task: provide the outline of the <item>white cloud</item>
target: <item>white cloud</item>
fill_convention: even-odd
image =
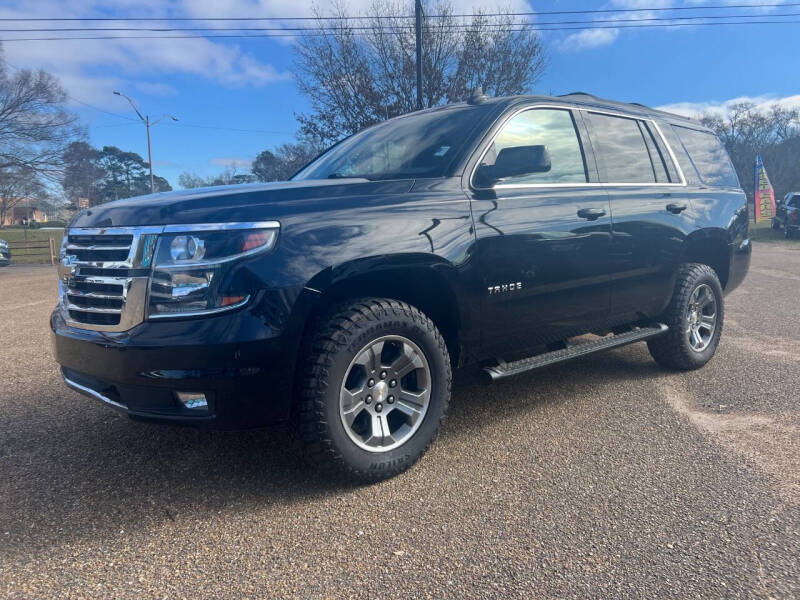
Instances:
[[[253,159],[251,158],[235,157],[215,157],[209,160],[210,164],[217,166],[228,167],[236,169],[250,169]]]
[[[578,51],[613,44],[625,30],[634,31],[638,30],[632,27],[612,28],[610,24],[601,21],[618,20],[671,19],[676,16],[676,12],[642,10],[637,12],[623,13],[607,13],[599,15],[594,29],[585,29],[569,35],[558,44],[562,51]],[[681,3],[674,0],[612,0],[600,8],[607,9],[652,9],[682,6],[702,8],[703,4],[710,4],[717,6],[723,4],[740,5],[742,0],[685,0]],[[635,24],[637,25],[656,24],[683,24],[690,28],[691,24],[683,20],[661,20]],[[755,7],[747,10],[765,15],[778,7]],[[696,16],[701,16],[708,13],[689,11],[677,11],[682,13],[681,17]],[[668,31],[686,31],[684,26],[664,29]],[[788,2],[790,0],[770,0],[769,4],[776,4]],[[713,14],[721,14],[716,9]],[[645,27],[643,31],[653,31]]]
[[[573,34],[568,35],[560,44],[561,49],[565,51],[579,51],[606,45],[613,43],[619,35],[620,29],[610,28],[608,29],[585,29]]]
[[[170,85],[140,80],[144,76],[150,78],[166,75],[187,74],[208,79],[225,86],[260,86],[290,78],[289,74],[279,72],[271,65],[244,51],[234,43],[223,43],[201,38],[189,39],[40,41],[36,42],[8,42],[2,46],[8,63],[19,67],[43,68],[58,76],[70,94],[83,100],[110,108],[117,105],[110,92],[117,87],[134,86],[145,93],[153,95],[169,95],[176,92]],[[160,16],[182,12],[166,9],[164,3],[150,0],[135,3],[128,0],[117,0],[113,3],[94,0],[69,4],[54,0],[39,0],[35,2],[16,0],[0,8],[0,17],[78,17],[135,14],[139,16]],[[66,22],[19,23],[19,28],[44,28],[140,26],[141,22]],[[53,32],[36,32],[30,37],[47,37],[64,34]],[[123,32],[97,32],[99,36],[129,35]],[[19,33],[9,37],[29,37]],[[148,21],[148,25],[163,25]]]
[[[768,110],[771,106],[776,104],[787,109],[800,109],[800,95],[781,97],[766,95],[759,96],[743,96],[723,101],[693,102],[682,102],[669,104],[656,107],[657,109],[682,115],[692,118],[697,118],[705,114],[710,114],[718,116],[726,116],[733,105],[746,102],[755,104],[759,110]]]

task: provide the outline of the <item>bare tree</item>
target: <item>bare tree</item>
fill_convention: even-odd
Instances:
[[[727,116],[706,115],[700,120],[707,126],[714,130],[724,143],[736,170],[743,188],[752,202],[754,191],[754,167],[756,155],[761,154],[777,198],[782,197],[790,191],[800,191],[800,168],[798,168],[798,156],[800,156],[800,111],[775,105],[765,110],[760,109],[753,103],[740,103],[731,106]]]
[[[258,154],[252,165],[252,172],[256,179],[263,182],[286,180],[300,170],[321,152],[323,148],[308,141],[300,141],[296,143],[286,143],[272,150],[265,150]]]
[[[0,172],[10,169],[25,169],[39,177],[56,178],[62,163],[62,155],[68,144],[80,136],[81,132],[77,125],[77,117],[65,109],[66,94],[56,78],[43,71],[20,70],[12,75],[8,74],[0,46],[0,146]]]
[[[365,19],[356,20],[341,3],[334,8],[335,21],[324,20],[327,14],[317,12],[319,36],[299,37],[295,47],[296,79],[299,90],[311,100],[312,112],[298,116],[302,134],[325,143],[331,143],[379,121],[416,110],[415,49],[414,19],[409,16],[409,3],[392,0],[376,0]],[[539,35],[509,14],[494,17],[480,12],[469,18],[455,16],[448,0],[426,2],[423,24],[423,101],[425,108],[463,100],[479,85],[490,95],[512,95],[529,91],[545,71],[546,61]]]

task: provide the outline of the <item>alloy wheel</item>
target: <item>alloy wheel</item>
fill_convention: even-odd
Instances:
[[[717,301],[713,290],[708,284],[699,284],[691,294],[686,316],[687,322],[686,332],[690,346],[694,352],[702,352],[708,347],[712,340],[717,326]]]
[[[421,425],[429,406],[431,385],[431,371],[424,353],[414,342],[402,336],[391,335],[381,337],[369,343],[357,353],[347,370],[340,391],[340,416],[346,434],[358,447],[371,452],[384,452],[397,448],[410,439]]]

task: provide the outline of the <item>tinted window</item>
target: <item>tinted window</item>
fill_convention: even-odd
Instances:
[[[370,179],[388,179],[445,176],[450,167],[462,153],[474,130],[482,124],[484,118],[494,109],[489,104],[481,106],[469,106],[412,114],[387,121],[358,133],[336,145],[297,174],[295,180],[353,177],[362,177]]]
[[[700,176],[704,184],[727,187],[739,187],[738,177],[722,144],[714,134],[678,126],[672,126],[683,144]]]
[[[668,124],[663,124],[661,130],[667,143],[671,148],[679,165],[687,184],[692,185],[700,185],[701,183],[698,175],[674,130],[672,126]],[[678,177],[675,181],[679,181]]]
[[[794,195],[789,199],[788,204],[789,207],[798,208],[800,208],[800,195]]]
[[[585,183],[587,179],[582,151],[573,119],[570,111],[561,109],[532,109],[518,114],[509,120],[497,136],[482,160],[483,165],[493,165],[498,153],[505,148],[524,146],[544,146],[548,152],[551,164],[550,171],[502,179],[503,184],[514,183]]]
[[[586,113],[591,127],[593,148],[597,157],[600,171],[601,181],[611,183],[656,183],[653,167],[645,140],[637,120],[594,113]]]
[[[669,181],[664,161],[652,133],[646,128],[642,122],[638,122],[646,143],[655,177],[656,182],[663,183],[668,183]]]

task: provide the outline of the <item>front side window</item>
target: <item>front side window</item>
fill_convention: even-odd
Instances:
[[[705,132],[684,127],[672,125],[704,183],[708,185],[727,187],[739,187],[739,182],[734,168],[723,145],[716,136],[709,132]]]
[[[794,208],[800,208],[800,195],[795,195],[790,198],[788,202],[788,206]]]
[[[527,146],[543,147],[549,157],[550,167],[545,171],[526,174],[502,179],[499,184],[534,184],[583,183],[588,182],[583,155],[576,128],[570,111],[562,109],[531,109],[520,113],[510,119],[496,137],[481,161],[481,167],[494,165],[498,155],[503,149]]]
[[[592,136],[592,144],[597,158],[601,181],[605,183],[656,183],[656,174],[648,147],[639,123],[636,119],[596,113],[586,113],[587,118],[590,124]]]

